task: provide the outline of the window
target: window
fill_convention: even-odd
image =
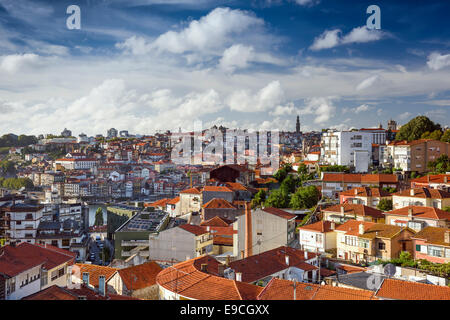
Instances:
[[[54,271],[52,271],[51,276],[51,281],[53,281],[57,279],[58,277],[58,271],[56,270]]]
[[[359,247],[362,248],[366,248],[366,250],[369,246],[369,240],[361,239],[359,242]]]
[[[62,268],[58,270],[58,277],[60,277],[64,275],[65,273],[65,268]]]
[[[69,246],[70,246],[70,239],[63,239],[62,242],[62,246],[66,247]]]
[[[442,247],[432,246],[428,246],[428,254],[431,256],[438,257],[442,257],[443,255],[443,249]]]
[[[316,234],[316,242],[318,243],[322,243],[323,239],[323,235],[321,234]]]
[[[421,250],[421,246],[420,245],[416,245],[416,252],[420,252]]]
[[[378,242],[378,249],[381,250],[385,250],[386,248],[386,244],[384,242],[380,242],[379,244]]]

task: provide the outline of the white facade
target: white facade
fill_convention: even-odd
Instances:
[[[10,240],[18,240],[22,242],[35,243],[35,239],[37,231],[37,229],[43,215],[43,208],[35,211],[26,211],[16,212],[12,211],[8,213],[11,222],[10,229],[5,232],[9,233]]]
[[[357,156],[355,161],[355,152],[367,152],[369,155],[369,162],[371,157],[372,147],[372,133],[359,131],[332,131],[330,130],[322,135],[321,148],[321,162],[326,164],[333,165],[357,166],[361,168],[363,166],[362,159]]]

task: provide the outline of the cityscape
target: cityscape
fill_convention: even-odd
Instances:
[[[196,1],[110,0],[58,1],[0,0],[0,143],[0,300],[128,300],[138,303],[147,300],[253,301],[251,305],[216,305],[182,304],[176,315],[217,317],[221,314],[273,315],[273,300],[401,300],[450,300],[450,29],[439,20],[450,5],[436,1],[414,5],[401,1],[372,3],[344,1],[339,5],[324,0],[260,1]],[[427,11],[426,21],[408,21],[405,7],[412,14]]]

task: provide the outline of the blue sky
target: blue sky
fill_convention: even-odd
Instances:
[[[160,130],[193,129],[195,121],[202,121],[204,127],[219,124],[236,128],[294,130],[296,114],[300,115],[303,131],[333,128],[343,129],[384,125],[391,118],[402,124],[421,113],[444,126],[449,126],[450,86],[450,29],[447,24],[450,3],[441,1],[375,1],[283,0],[216,1],[212,0],[110,0],[57,1],[0,0],[0,109],[3,126],[0,133],[58,133],[67,127],[77,134],[83,132],[89,135],[104,134],[111,127],[136,133],[147,134]],[[81,8],[81,30],[68,30],[66,26],[66,8],[73,3]],[[368,30],[365,26],[367,17],[366,8],[374,3],[381,8],[381,30]]]

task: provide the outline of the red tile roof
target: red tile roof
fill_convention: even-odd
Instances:
[[[228,188],[234,191],[247,191],[247,188],[240,183],[234,182],[227,182],[226,185]]]
[[[296,218],[297,216],[281,209],[269,207],[270,208],[263,208],[262,210],[266,212],[277,216],[284,219],[288,220]]]
[[[359,187],[357,187],[349,190],[338,193],[341,195],[348,196],[369,197],[386,197],[391,195],[390,193],[385,191],[380,188]],[[356,190],[356,195],[355,193]]]
[[[384,183],[397,183],[398,179],[396,175],[392,174],[358,174],[336,173],[324,173],[322,181],[327,182],[344,182],[377,183],[375,184]]]
[[[143,264],[127,268],[121,269],[118,272],[127,289],[132,290],[130,289],[136,290],[152,286],[156,284],[156,277],[163,269],[156,262],[152,261]]]
[[[193,234],[197,236],[198,236],[209,232],[207,230],[206,232],[206,227],[190,224],[183,224],[178,227]]]
[[[173,200],[168,198],[164,198],[159,200],[158,200],[152,203],[146,203],[145,202],[144,207],[165,207],[169,201]]]
[[[200,226],[224,227],[228,227],[232,222],[232,221],[218,216],[214,216],[214,217],[208,220],[201,222]]]
[[[293,266],[303,269],[309,270],[318,269],[316,267],[304,262],[317,256],[317,254],[310,252],[307,253],[308,259],[305,259],[305,253],[303,250],[299,250],[284,246],[279,247],[256,255],[250,256],[244,259],[232,261],[229,266],[236,272],[242,272],[242,281],[250,283],[256,281]],[[289,265],[286,264],[286,256],[289,256]]]
[[[0,248],[0,272],[10,277],[13,277],[31,268],[41,265],[47,270],[52,269],[65,263],[72,264],[76,255],[77,254],[67,251],[56,250],[24,242],[22,242],[14,247],[9,245]]]
[[[384,216],[381,210],[380,210],[360,204],[343,203],[343,204],[336,205],[323,209],[324,212],[328,212],[341,213],[341,209],[343,206],[344,210],[344,214],[347,215],[351,215],[355,214],[358,216],[370,216],[374,218],[383,218]]]
[[[412,216],[418,218],[422,218],[440,220],[445,220],[450,221],[450,213],[446,211],[436,208],[432,207],[414,206],[409,206],[390,211],[385,213],[385,215],[389,215],[408,216],[409,214],[409,209],[412,209]]]
[[[450,174],[440,174],[438,175],[432,175],[424,176],[419,178],[413,179],[409,182],[414,183],[430,183],[441,184],[445,184],[445,176],[447,179],[447,184],[450,184]]]
[[[110,279],[116,274],[119,269],[105,266],[94,265],[90,264],[84,264],[78,263],[74,266],[76,266],[80,268],[80,276],[82,277],[83,272],[84,273],[89,273],[89,285],[91,285],[98,289],[99,285],[99,276],[103,275],[104,277],[105,275],[105,279],[106,283]],[[72,274],[74,274],[75,270],[72,270]]]
[[[424,229],[412,236],[413,239],[419,239],[424,240],[428,243],[430,244],[441,245],[445,246],[450,247],[450,242],[446,242],[445,239],[445,234],[446,232],[450,232],[450,229],[444,228],[434,227],[428,226],[424,228]]]
[[[320,285],[309,283],[296,282],[295,299],[298,300],[374,300],[374,292],[366,290],[354,289],[340,287],[336,287],[328,285]],[[294,282],[292,281],[273,278],[258,296],[258,300],[294,300]]]
[[[180,194],[201,194],[201,192],[198,188],[194,187],[194,188],[187,189],[180,192]]]
[[[219,186],[204,186],[202,191],[205,192],[234,192],[228,188],[229,187]]]
[[[335,231],[332,228],[332,224],[334,223],[329,221],[323,220],[297,228],[301,230],[306,230],[319,232],[323,233]],[[334,228],[338,227],[340,225],[335,223]]]
[[[188,298],[200,300],[256,300],[256,298],[263,288],[253,285],[217,276],[219,262],[210,256],[205,256],[188,260],[167,268],[159,273],[156,280],[158,284],[167,290]],[[201,271],[201,264],[207,264],[207,272]]]
[[[443,199],[449,199],[450,197],[450,193],[443,190],[438,189],[426,188],[410,188],[412,189],[407,189],[393,194],[393,196],[410,197],[422,198]]]
[[[401,300],[450,300],[450,287],[407,281],[392,279],[384,279],[379,290],[375,293],[377,297],[381,298]]]
[[[233,205],[226,200],[221,198],[213,198],[213,199],[203,205],[203,208],[208,209],[236,209]]]

